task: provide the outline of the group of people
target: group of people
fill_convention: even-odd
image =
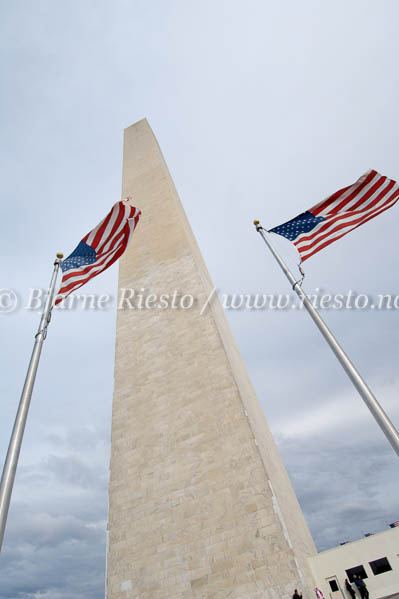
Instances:
[[[369,592],[365,583],[363,579],[359,576],[353,574],[353,581],[360,594],[361,599],[369,599]],[[352,599],[355,599],[355,592],[347,578],[345,581],[345,586],[347,590],[350,594]]]
[[[361,599],[369,599],[369,592],[365,583],[363,579],[359,576],[353,574],[353,581],[360,594]],[[352,586],[348,579],[345,579],[345,584],[346,590],[350,593],[351,599],[355,599],[356,595],[355,591]],[[298,593],[297,589],[295,589],[292,599],[302,599],[302,593]],[[322,593],[321,594],[322,597]]]

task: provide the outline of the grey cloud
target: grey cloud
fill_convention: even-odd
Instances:
[[[53,455],[29,468],[21,468],[19,490],[26,489],[27,499],[14,501],[10,512],[2,558],[3,581],[0,585],[0,598],[21,597],[28,599],[39,597],[76,597],[82,592],[90,598],[99,597],[103,591],[104,574],[106,514],[105,494],[106,490],[106,469],[99,470],[98,465],[89,467],[73,456],[61,457]]]
[[[85,464],[75,456],[64,456],[66,457],[49,456],[47,464],[48,471],[52,473],[56,480],[65,484],[69,483],[70,485],[79,487],[83,489],[92,488],[100,484],[107,480],[105,476],[99,476],[98,471]]]
[[[311,439],[277,438],[280,451],[284,459],[299,500],[319,550],[330,548],[340,542],[361,538],[365,532],[376,532],[387,528],[387,522],[394,520],[397,509],[396,490],[397,484],[395,478],[396,460],[389,448],[379,443],[371,442],[353,443],[340,439],[331,431],[326,444],[317,436]]]
[[[74,516],[67,514],[62,514],[58,516],[53,516],[48,513],[30,512],[29,506],[26,504],[21,506],[17,506],[13,509],[19,516],[19,521],[14,517],[14,526],[12,531],[9,536],[8,540],[12,542],[16,542],[20,539],[24,539],[23,545],[29,545],[37,551],[42,548],[54,548],[64,543],[68,543],[72,544],[77,541],[89,544],[100,541],[103,542],[104,532],[104,521],[101,522],[101,529],[98,523],[87,523]]]

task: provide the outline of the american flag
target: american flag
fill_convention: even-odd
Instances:
[[[111,266],[124,252],[141,215],[140,211],[129,204],[129,198],[116,203],[106,217],[91,231],[81,240],[75,250],[61,264],[63,275],[60,288],[56,298],[55,305],[63,301],[68,295]]]
[[[399,187],[397,183],[380,174],[374,170],[370,170],[361,177],[353,185],[343,188],[305,212],[285,223],[270,230],[287,238],[294,243],[299,253],[302,262],[327,246],[392,206],[399,200]]]
[[[399,521],[396,521],[390,524],[388,525],[392,528],[399,527]]]
[[[318,599],[324,599],[324,596],[321,590],[317,587],[315,587],[315,591],[316,597]]]

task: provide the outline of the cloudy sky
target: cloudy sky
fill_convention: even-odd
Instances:
[[[68,253],[120,197],[123,129],[146,116],[158,139],[219,294],[246,293],[290,293],[289,285],[250,223],[257,216],[267,228],[288,220],[339,188],[351,183],[371,167],[397,180],[399,176],[397,153],[399,84],[397,74],[399,5],[396,0],[284,0],[200,0],[70,0],[66,2],[7,0],[2,3],[0,18],[1,72],[1,288],[16,290],[18,309],[0,315],[3,344],[1,385],[0,454],[4,459],[40,313],[26,309],[30,288],[44,288],[48,284],[56,251]],[[45,343],[21,455],[0,562],[0,599],[99,599],[104,596],[105,539],[115,323],[115,308],[109,310],[56,312]],[[399,519],[397,458],[306,313],[284,310],[228,310],[227,315],[319,550],[387,528],[388,523]],[[307,261],[305,291],[348,294],[350,290],[376,297],[380,293],[399,294],[397,266],[397,206]],[[398,382],[399,315],[397,310],[324,310],[322,314],[394,422],[399,428]],[[116,266],[86,287],[87,292],[116,294]],[[285,258],[295,269],[296,255],[289,242],[276,240]]]

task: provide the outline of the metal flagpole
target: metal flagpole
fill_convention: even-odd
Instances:
[[[3,470],[0,487],[0,552],[2,545],[11,495],[26,422],[33,388],[43,343],[46,337],[48,325],[50,321],[55,285],[63,254],[58,253],[54,264],[54,268],[46,301],[37,334],[35,336],[35,341],[16,417]]]
[[[253,221],[257,231],[259,232],[291,284],[293,289],[300,299],[332,350],[369,409],[398,456],[399,456],[399,436],[398,432],[368,386],[329,329],[306,295],[301,286],[273,246],[268,238],[265,234],[265,230],[260,224],[258,220]]]

